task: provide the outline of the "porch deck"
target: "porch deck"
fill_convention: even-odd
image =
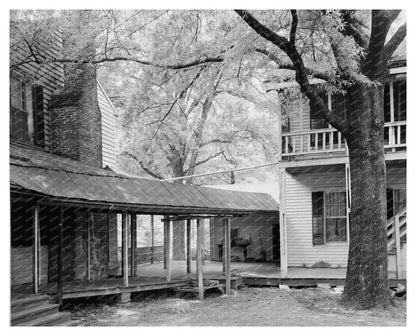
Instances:
[[[167,282],[165,278],[165,271],[162,263],[138,265],[137,271],[138,277],[133,278],[129,277],[129,285],[124,287],[122,278],[88,281],[77,281],[63,282],[63,299],[120,294],[171,288],[180,287],[186,285],[188,279],[196,279],[196,261],[191,262],[191,273],[186,273],[186,261],[172,261],[171,281]],[[319,283],[328,283],[333,286],[345,284],[346,268],[315,268],[289,267],[287,278],[282,278],[279,265],[273,262],[231,262],[231,279],[244,279],[245,285],[258,285],[277,286],[282,283],[291,286],[313,286]],[[205,261],[203,268],[203,279],[225,280],[221,261]],[[12,298],[24,294],[30,294],[32,290],[32,284],[12,286]],[[39,285],[39,292],[51,295],[56,294],[56,282]],[[395,287],[398,282],[405,284],[406,280],[397,278],[394,272],[389,272],[390,286]]]

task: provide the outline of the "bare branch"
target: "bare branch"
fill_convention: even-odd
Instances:
[[[291,24],[290,37],[290,43],[295,46],[296,34],[298,23],[298,18],[297,11],[295,10],[291,10],[292,20]]]
[[[200,161],[196,162],[193,166],[194,168],[207,162],[213,159],[218,156],[223,154],[223,151],[219,152],[208,157]]]
[[[123,152],[122,155],[127,156],[138,162],[142,169],[148,174],[153,177],[157,179],[161,179],[162,180],[166,178],[153,171],[143,164],[143,162],[133,154],[128,152]]]
[[[224,56],[210,57],[205,57],[198,59],[193,60],[189,62],[174,64],[163,64],[140,59],[138,58],[127,56],[116,56],[114,57],[104,57],[97,59],[84,60],[68,58],[53,58],[43,61],[36,60],[24,61],[17,63],[12,65],[11,68],[15,68],[25,64],[33,63],[42,64],[46,64],[57,63],[66,64],[70,63],[79,64],[99,64],[107,62],[124,61],[132,62],[147,66],[151,66],[164,69],[178,70],[201,66],[212,63],[220,63],[224,61]]]

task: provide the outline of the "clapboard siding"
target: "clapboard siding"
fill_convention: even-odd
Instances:
[[[340,242],[317,246],[312,246],[312,198],[311,193],[315,191],[346,191],[344,166],[339,166],[328,166],[327,172],[323,172],[322,169],[318,172],[318,168],[305,167],[303,173],[298,172],[293,175],[289,173],[285,173],[285,214],[287,233],[287,244],[288,266],[310,266],[317,262],[322,261],[326,262],[335,267],[347,265],[348,244]],[[387,166],[387,187],[391,188],[406,189],[406,167],[391,167]]]
[[[102,142],[102,158],[104,167],[108,165],[114,167],[116,164],[115,137],[115,110],[109,98],[106,94],[103,88],[99,82],[98,83],[97,91],[99,108],[101,112]]]
[[[338,170],[326,173],[309,171],[304,174],[291,175],[286,172],[285,219],[286,217],[288,266],[311,266],[315,263],[321,261],[328,262],[332,267],[347,266],[348,243],[330,243],[320,246],[312,246],[312,198],[311,193],[314,191],[345,191],[345,170],[341,165]]]

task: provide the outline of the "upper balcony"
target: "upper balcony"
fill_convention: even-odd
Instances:
[[[348,147],[344,138],[342,137],[340,132],[333,128],[327,128],[323,129],[319,129],[282,133],[282,148],[281,153],[282,161],[317,159],[328,159],[348,156]],[[384,146],[386,159],[405,158],[406,146],[406,131],[407,121],[399,121],[385,123],[384,140]],[[401,155],[394,155],[396,153]]]

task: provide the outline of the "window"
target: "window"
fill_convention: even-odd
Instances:
[[[13,139],[31,142],[37,145],[44,146],[45,136],[44,127],[44,106],[43,87],[36,85],[32,85],[27,82],[20,76],[13,74],[10,79],[10,137]]]
[[[312,223],[313,245],[322,245],[329,242],[347,242],[347,217],[346,196],[346,192],[312,192]]]

